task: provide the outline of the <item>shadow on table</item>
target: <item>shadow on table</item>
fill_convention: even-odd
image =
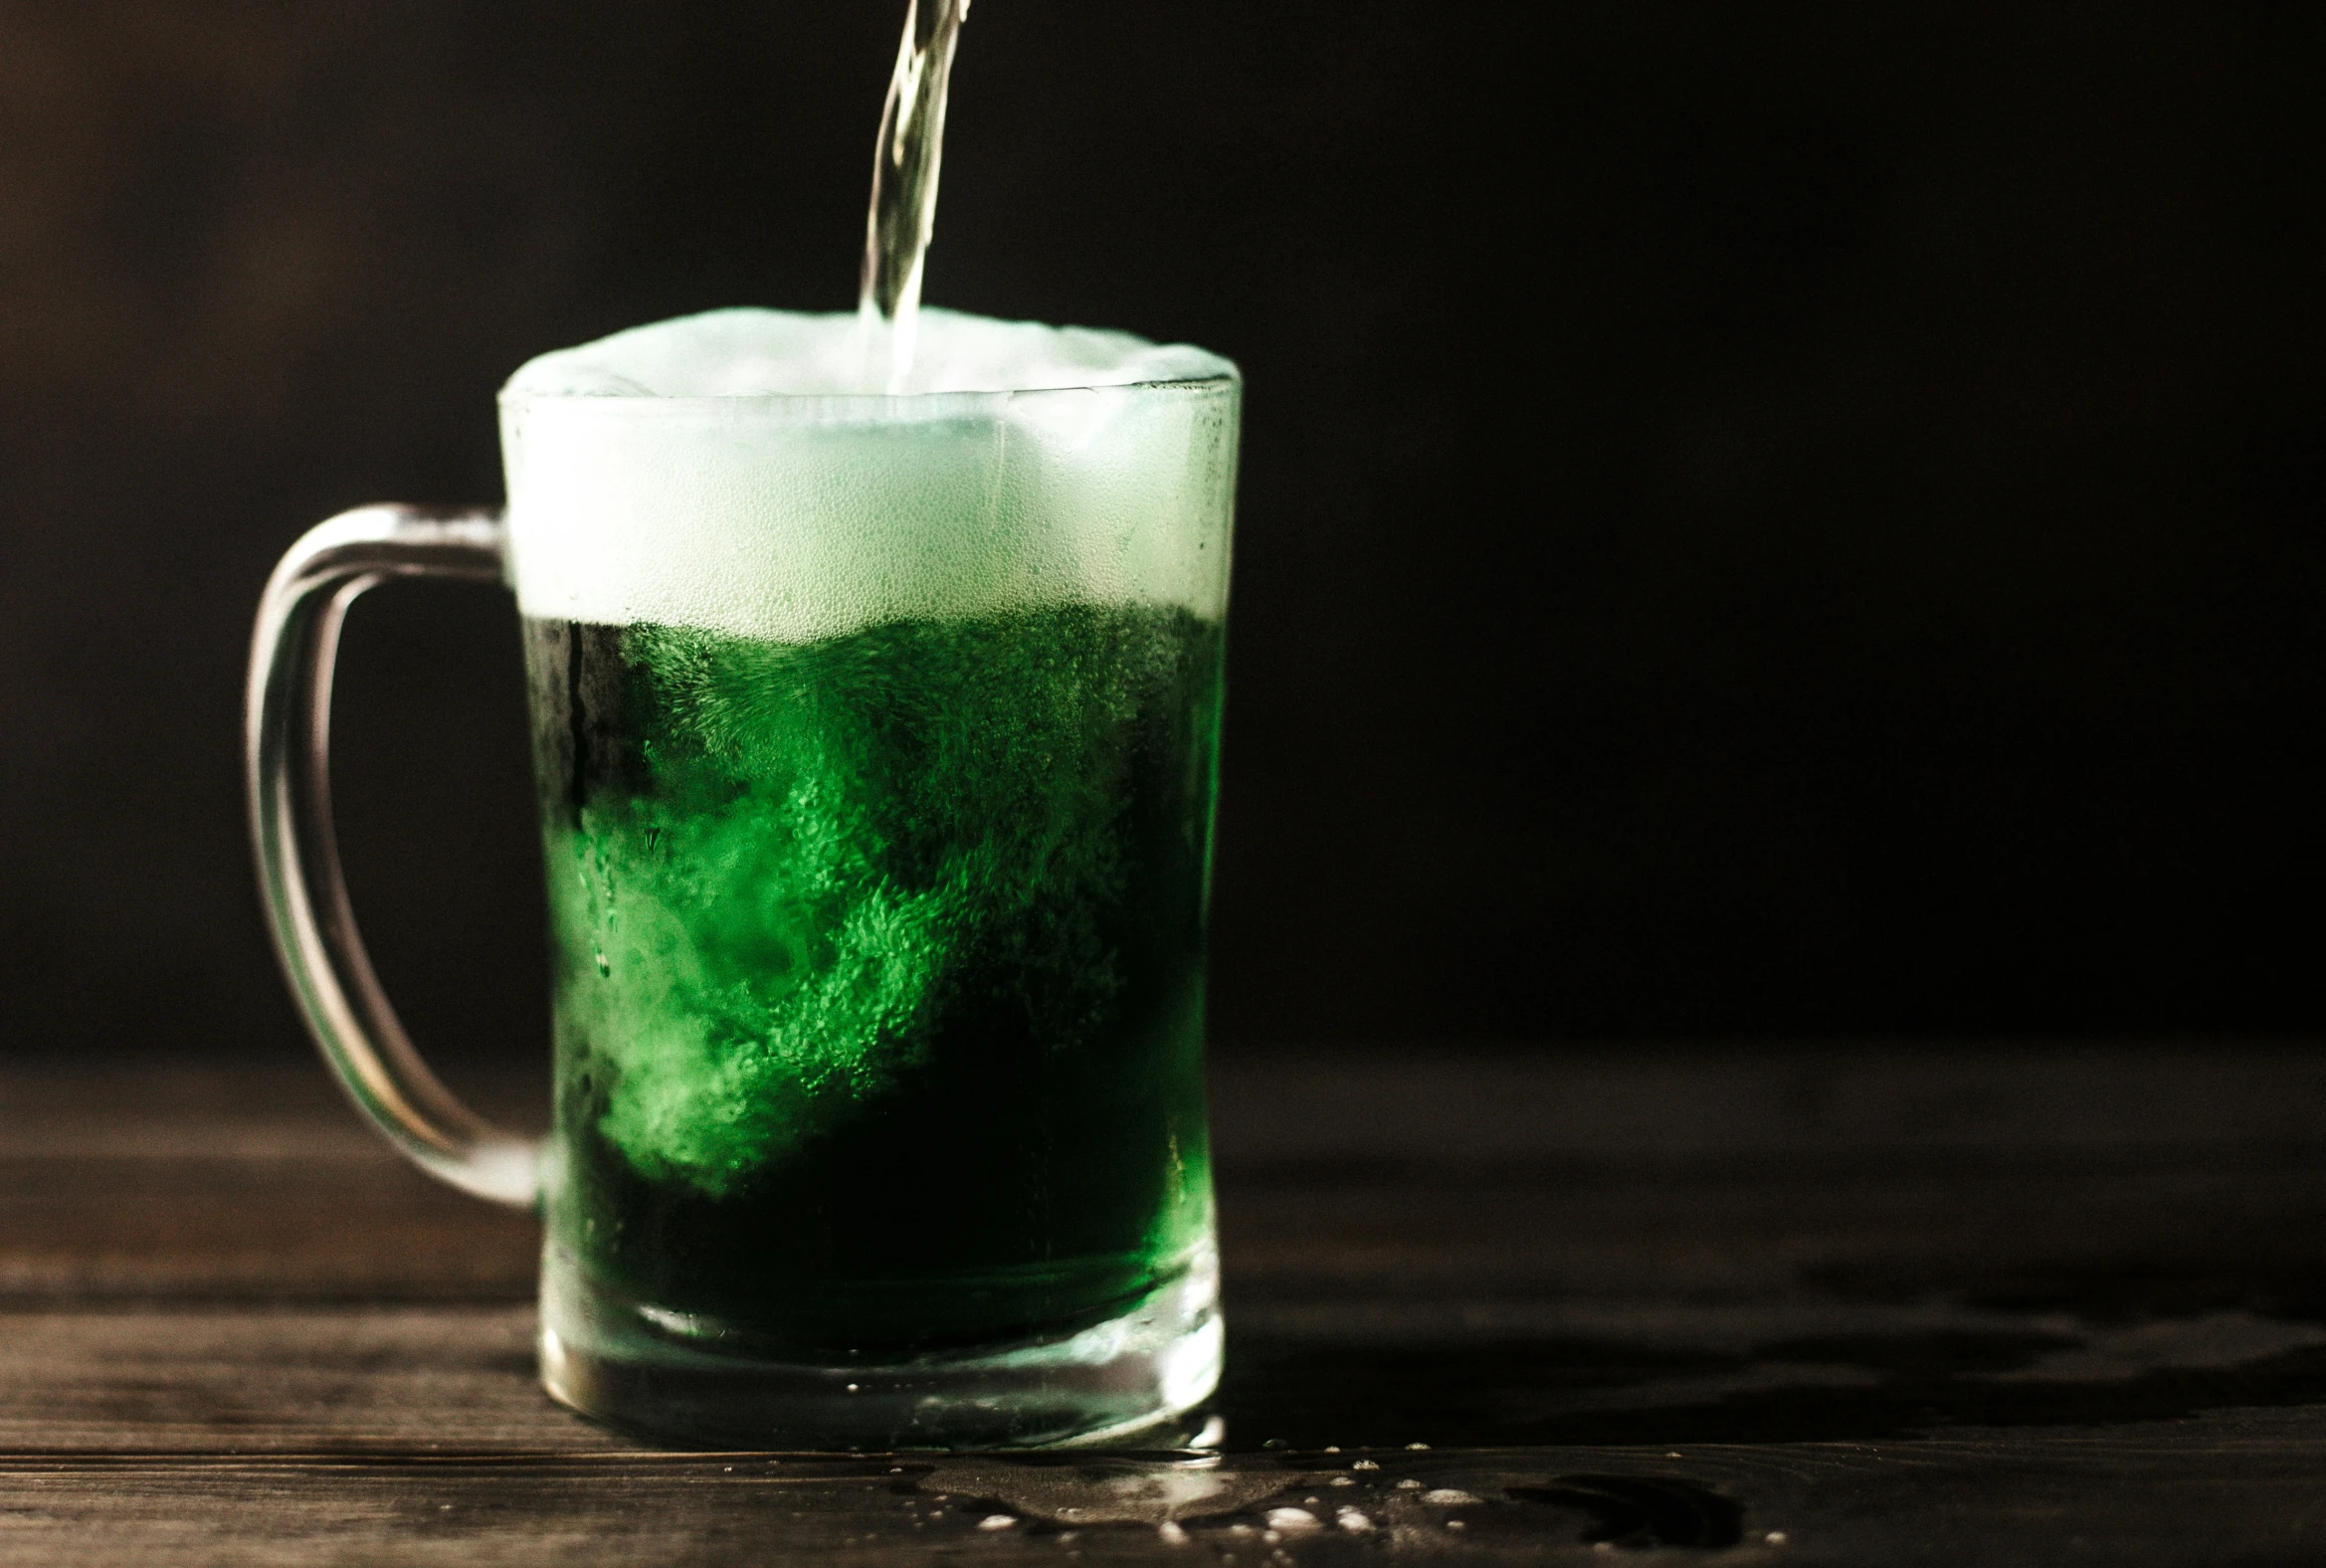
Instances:
[[[1827,1280],[1825,1296],[1752,1311],[1727,1302],[1694,1309],[1653,1302],[1627,1333],[1618,1306],[1595,1332],[1528,1335],[1494,1331],[1349,1340],[1276,1329],[1263,1305],[1249,1332],[1238,1324],[1220,1403],[1237,1447],[1277,1440],[1295,1449],[1431,1446],[1738,1444],[1895,1439],[1959,1428],[2088,1427],[2161,1421],[2231,1408],[2290,1407],[2326,1401],[2326,1275],[2315,1271],[2248,1278],[2115,1271],[1999,1277],[1934,1298],[1881,1299],[1864,1280]]]

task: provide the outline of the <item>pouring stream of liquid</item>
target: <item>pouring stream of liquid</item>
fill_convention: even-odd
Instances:
[[[949,78],[959,33],[970,0],[935,0],[931,21],[923,28],[919,0],[908,0],[903,32],[882,114],[876,147],[860,292],[860,314],[865,327],[868,382],[884,385],[891,395],[902,391],[913,364],[918,307],[937,195]]]

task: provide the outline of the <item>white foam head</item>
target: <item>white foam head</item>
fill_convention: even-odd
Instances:
[[[1240,384],[1231,362],[1187,345],[1157,345],[1135,336],[923,310],[913,377],[900,397],[867,392],[868,347],[859,317],[735,308],[658,323],[530,360],[500,393],[513,584],[526,615],[620,625],[649,620],[797,643],[898,618],[943,619],[1060,602],[1175,604],[1211,619],[1225,612]]]

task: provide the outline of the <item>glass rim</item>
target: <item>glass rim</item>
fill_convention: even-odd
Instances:
[[[519,412],[540,404],[568,410],[593,407],[639,413],[790,412],[832,415],[879,415],[908,411],[923,417],[996,408],[1018,400],[1108,394],[1159,393],[1177,395],[1239,391],[1244,383],[1240,369],[1228,373],[1152,378],[1126,382],[1070,384],[1028,388],[960,389],[893,393],[762,392],[664,395],[646,391],[541,391],[500,388],[494,401],[505,412]]]

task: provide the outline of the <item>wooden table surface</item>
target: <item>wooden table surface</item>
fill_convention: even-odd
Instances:
[[[546,1402],[530,1366],[535,1229],[409,1172],[343,1107],[317,1068],[17,1062],[0,1085],[0,1563],[1284,1563],[1601,1561],[1611,1552],[1743,1564],[2326,1562],[2326,1051],[2197,1043],[2138,1046],[1660,1049],[1456,1056],[1347,1052],[1228,1060],[1214,1075],[1231,1335],[1223,1455],[847,1458],[659,1452],[600,1431]]]

